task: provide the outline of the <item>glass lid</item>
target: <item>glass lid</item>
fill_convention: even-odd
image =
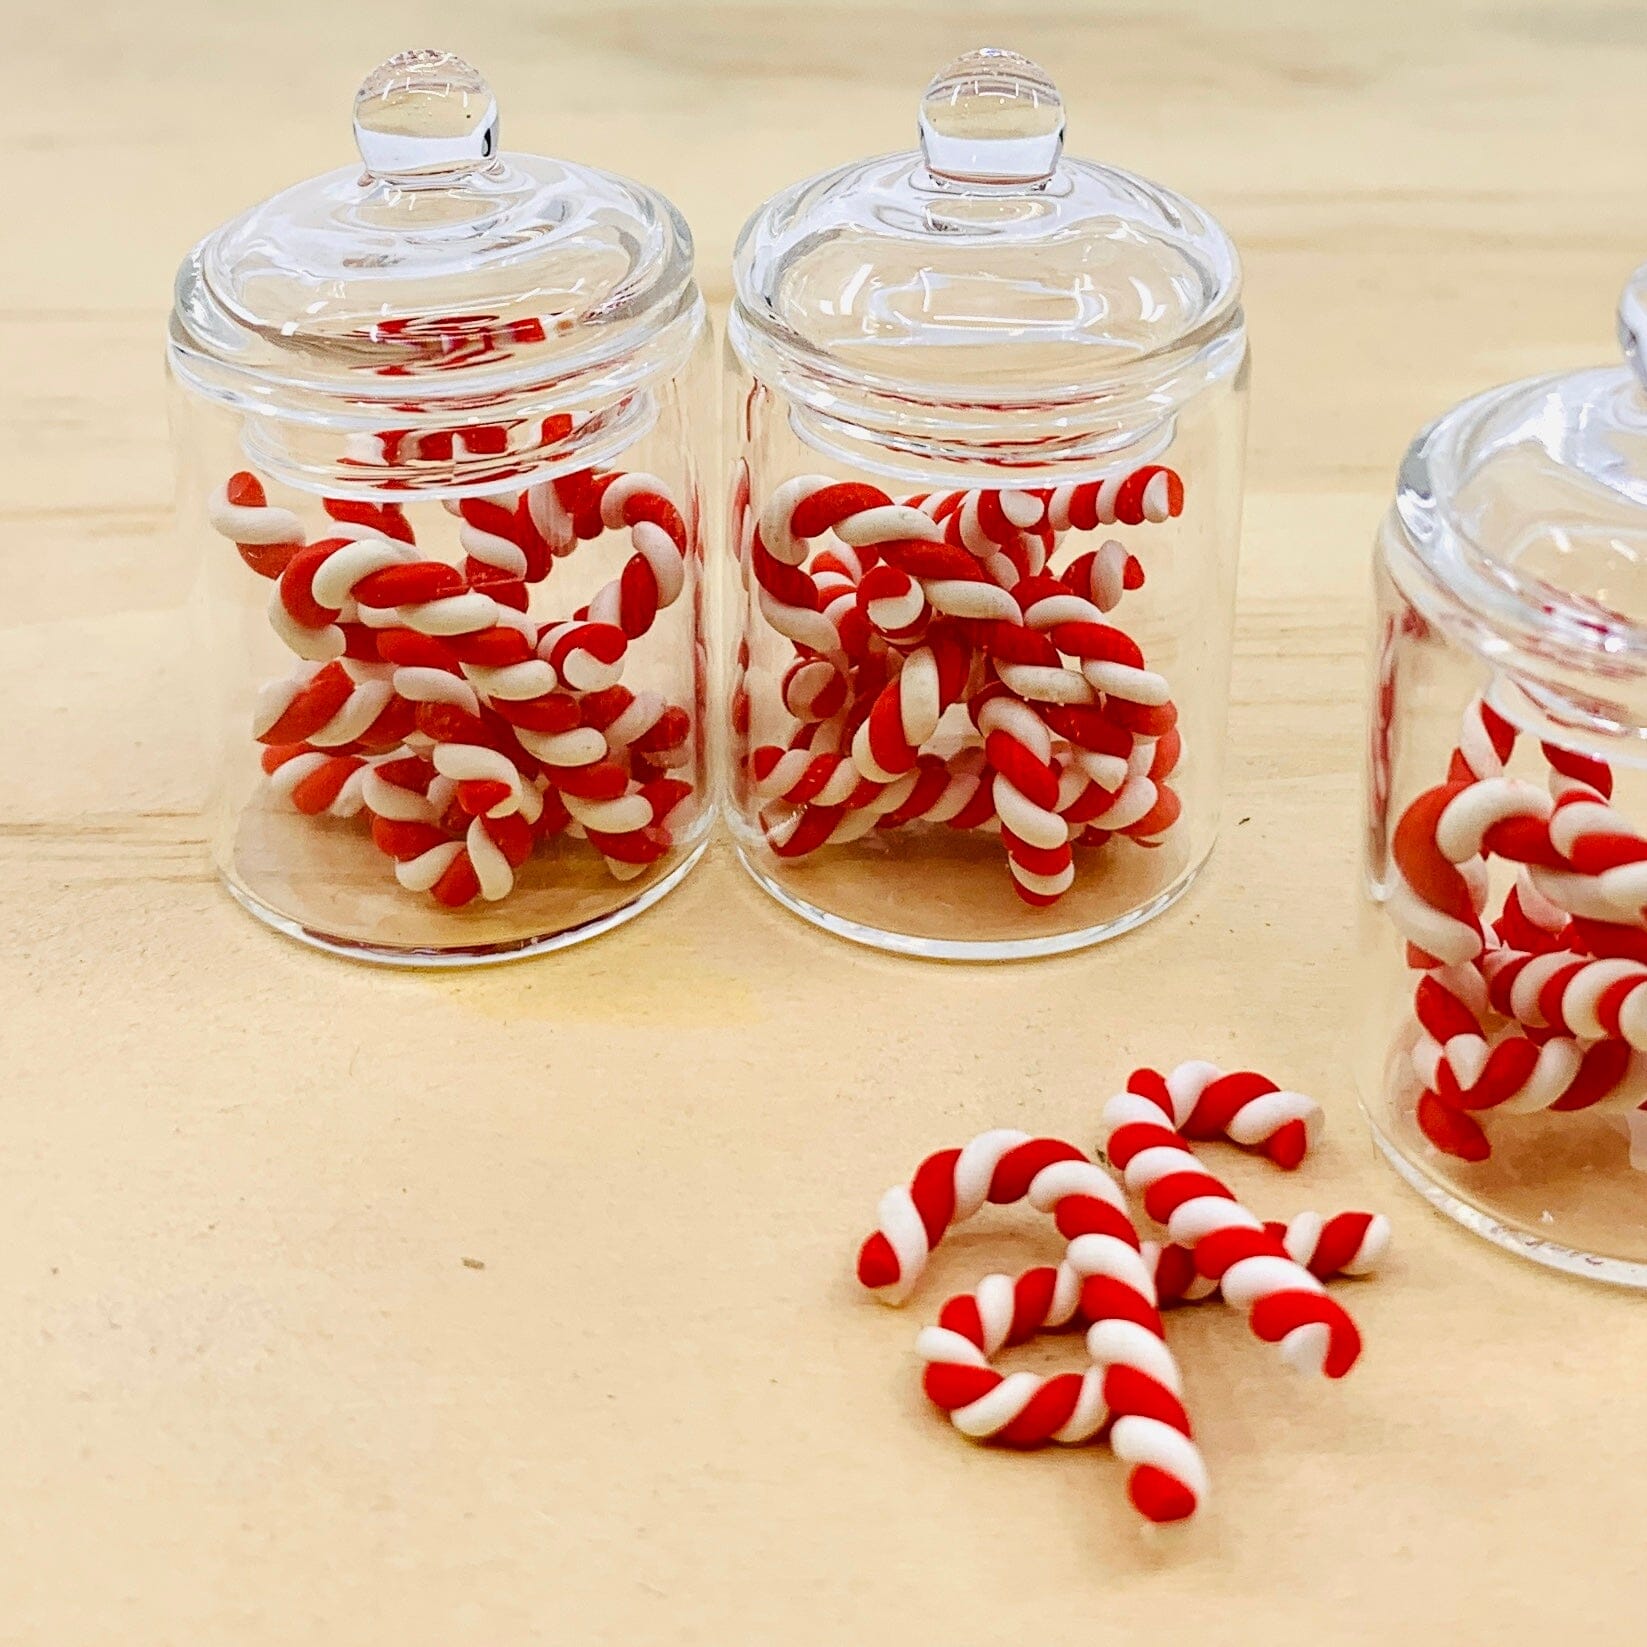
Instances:
[[[960,57],[929,84],[918,110],[919,150],[864,161],[798,184],[774,198],[746,224],[736,251],[733,342],[747,357],[772,354],[778,364],[922,399],[997,405],[1076,401],[1124,382],[1159,406],[1186,398],[1204,379],[1202,352],[1240,335],[1240,270],[1233,244],[1217,222],[1186,199],[1129,173],[1063,154],[1064,105],[1047,72],[1014,52],[985,48]]]
[[[1493,625],[1548,650],[1607,654],[1618,667],[1647,668],[1647,270],[1646,264],[1628,280],[1617,309],[1623,364],[1528,380],[1487,392],[1457,407],[1418,437],[1403,467],[1397,506],[1422,559],[1448,591]]]
[[[362,161],[296,185],[225,224],[196,247],[179,271],[171,333],[173,363],[199,386],[227,397],[263,393],[267,380],[359,399],[404,397],[415,379],[419,397],[448,398],[551,380],[601,367],[695,313],[691,238],[683,219],[663,197],[627,179],[569,162],[498,151],[498,105],[486,81],[463,60],[442,51],[408,51],[388,59],[367,77],[354,100],[354,135]]]

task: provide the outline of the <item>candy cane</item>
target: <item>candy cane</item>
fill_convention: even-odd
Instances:
[[[1206,1494],[1206,1474],[1181,1403],[1181,1378],[1162,1336],[1152,1279],[1123,1196],[1112,1178],[1069,1144],[1010,1131],[985,1133],[960,1151],[943,1151],[921,1164],[909,1189],[890,1191],[881,1206],[881,1227],[860,1250],[859,1279],[890,1303],[907,1297],[930,1250],[948,1229],[985,1203],[1023,1200],[1052,1215],[1069,1244],[1065,1265],[1081,1285],[1063,1284],[1060,1300],[1067,1321],[1077,1298],[1094,1322],[1087,1346],[1103,1378],[1046,1385],[1020,1374],[1006,1379],[988,1367],[988,1356],[1004,1342],[1016,1313],[1014,1284],[1004,1278],[983,1296],[987,1315],[956,1302],[918,1344],[927,1362],[971,1364],[973,1376],[928,1374],[927,1389],[963,1431],[980,1437],[1016,1427],[1018,1438],[1091,1435],[1099,1398],[1115,1416],[1110,1439],[1117,1456],[1134,1465],[1128,1493],[1142,1514],[1156,1521],[1187,1517]],[[1047,1307],[1060,1295],[1057,1286],[1044,1290]]]
[[[1420,1128],[1437,1149],[1466,1160],[1479,1161],[1490,1155],[1490,1144],[1476,1114],[1485,1110],[1512,1114],[1590,1109],[1613,1114],[1641,1107],[1647,1099],[1647,1061],[1635,1041],[1647,1042],[1647,969],[1626,961],[1589,961],[1558,953],[1513,958],[1496,955],[1488,965],[1499,1002],[1538,1029],[1550,1025],[1565,1032],[1534,1040],[1519,1032],[1490,1038],[1482,1021],[1488,1002],[1467,969],[1458,968],[1426,978],[1414,1000],[1421,1031],[1412,1052],[1413,1065],[1424,1087],[1415,1112]]]
[[[1388,1252],[1393,1233],[1384,1215],[1348,1211],[1324,1218],[1315,1212],[1302,1212],[1289,1221],[1267,1221],[1265,1231],[1279,1241],[1289,1256],[1321,1281],[1344,1277],[1364,1277],[1375,1272]],[[1197,1271],[1193,1249],[1173,1242],[1159,1246],[1146,1242],[1144,1252],[1151,1264],[1160,1306],[1201,1301],[1219,1293],[1219,1284]]]
[[[1174,470],[1158,465],[1147,465],[1130,471],[1118,472],[1099,481],[1067,483],[1052,490],[1048,498],[1046,518],[1054,530],[1090,530],[1099,525],[1163,522],[1181,515],[1184,505],[1184,484]]]
[[[306,536],[297,515],[290,510],[269,504],[263,483],[248,471],[237,471],[208,499],[207,514],[211,527],[234,542],[244,562],[261,577],[278,578],[293,557],[305,546]]]
[[[1108,1424],[1111,1449],[1132,1467],[1128,1496],[1145,1519],[1159,1523],[1187,1519],[1206,1499],[1209,1480],[1182,1401],[1183,1386],[1176,1360],[1164,1341],[1151,1278],[1133,1233],[1131,1242],[1121,1237],[1077,1236],[1064,1265],[1032,1269],[1019,1277],[988,1275],[972,1293],[954,1297],[917,1340],[917,1352],[926,1364],[922,1387],[958,1431],[972,1439],[1019,1447],[1084,1443],[1100,1435]],[[1001,1348],[1080,1320],[1090,1321],[1086,1344],[1094,1366],[1081,1374],[1000,1374],[989,1363]]]
[[[944,712],[960,698],[969,680],[971,649],[955,635],[940,630],[906,658],[900,671],[878,696],[853,739],[852,757],[860,774],[874,782],[891,784],[913,768],[924,744],[932,737]]]
[[[1280,1343],[1283,1358],[1297,1370],[1320,1371],[1333,1378],[1344,1376],[1360,1354],[1360,1334],[1346,1311],[1326,1294],[1321,1282],[1289,1256],[1285,1248],[1186,1147],[1175,1125],[1176,1103],[1167,1081],[1153,1071],[1139,1070],[1129,1079],[1128,1088],[1108,1101],[1102,1115],[1103,1142],[1111,1162],[1124,1173],[1128,1187],[1142,1194],[1147,1211],[1167,1227],[1171,1240],[1193,1248],[1200,1273],[1219,1282],[1226,1303],[1249,1311],[1250,1328],[1264,1341]]]
[[[1159,1090],[1169,1104],[1167,1115],[1173,1127],[1186,1139],[1200,1141],[1222,1139],[1264,1153],[1277,1165],[1287,1169],[1296,1168],[1319,1135],[1323,1119],[1320,1105],[1313,1098],[1280,1089],[1272,1080],[1253,1072],[1226,1073],[1204,1060],[1184,1062],[1167,1074]]]
[[[1031,906],[1048,905],[1070,887],[1074,878],[1068,823],[1058,810],[1061,782],[1047,726],[1027,705],[1008,696],[981,694],[973,700],[973,716],[984,739],[985,756],[995,772],[992,793],[1016,891]]]

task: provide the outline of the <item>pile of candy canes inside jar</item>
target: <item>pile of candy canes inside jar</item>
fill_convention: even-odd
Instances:
[[[1386,904],[1419,975],[1414,994],[1411,1063],[1418,1083],[1417,1123],[1434,1147],[1469,1162],[1485,1160],[1492,1151],[1483,1120],[1544,1112],[1634,1112],[1647,1102],[1647,837],[1610,803],[1615,776],[1605,763],[1546,742],[1539,746],[1548,777],[1545,787],[1505,772],[1519,737],[1515,725],[1478,698],[1468,709],[1446,781],[1423,791],[1404,809],[1390,842],[1395,871]],[[1492,861],[1514,866],[1514,880],[1496,913],[1489,908]]]
[[[269,625],[300,662],[260,691],[252,725],[271,788],[301,814],[362,821],[401,885],[450,908],[506,898],[537,844],[562,835],[587,840],[619,881],[633,879],[667,856],[699,811],[693,785],[677,773],[691,761],[692,710],[622,683],[628,655],[686,588],[696,531],[667,485],[653,475],[586,469],[518,490],[448,502],[463,559],[455,566],[420,549],[404,504],[327,498],[325,534],[310,542],[295,511],[271,503],[263,480],[247,470],[232,475],[209,503],[210,522],[271,585]],[[530,615],[531,597],[559,559],[608,532],[627,531],[631,552],[618,574],[576,612],[546,619]]]
[[[743,567],[764,622],[794,646],[776,689],[795,728],[784,743],[752,743],[748,645],[742,651],[732,713],[766,843],[778,857],[793,859],[881,831],[923,825],[999,833],[1014,887],[1031,906],[1050,906],[1075,883],[1075,847],[1099,847],[1119,835],[1147,848],[1160,844],[1181,812],[1169,781],[1182,749],[1169,687],[1129,635],[1106,620],[1124,596],[1144,583],[1143,563],[1112,538],[1052,570],[1067,533],[1169,521],[1184,510],[1184,485],[1175,471],[1153,463],[1091,482],[1038,489],[980,489],[894,497],[874,485],[805,475],[780,485],[757,513],[750,504],[747,470],[741,474],[733,512]],[[953,707],[962,710],[971,731],[961,740],[940,725]]]
[[[1284,1223],[1260,1221],[1195,1155],[1190,1142],[1221,1140],[1261,1152],[1287,1170],[1299,1165],[1323,1121],[1318,1104],[1252,1072],[1225,1074],[1211,1064],[1191,1061],[1165,1075],[1140,1069],[1104,1108],[1100,1123],[1109,1171],[1072,1144],[1003,1128],[927,1157],[908,1184],[888,1191],[856,1264],[860,1283],[890,1305],[906,1301],[947,1230],[991,1204],[1025,1202],[1051,1217],[1068,1245],[1060,1265],[987,1276],[974,1290],[952,1297],[917,1341],[927,1396],[968,1439],[1022,1448],[1083,1443],[1103,1438],[1131,1469],[1127,1493],[1138,1512],[1153,1522],[1183,1521],[1205,1503],[1209,1479],[1190,1424],[1178,1362],[1165,1339],[1161,1307],[1220,1295],[1296,1370],[1340,1378],[1361,1353],[1360,1330],[1323,1284],[1327,1278],[1370,1273],[1388,1248],[1391,1230],[1383,1216],[1350,1211],[1325,1219],[1308,1212]],[[991,1363],[999,1352],[1048,1330],[1085,1328],[1091,1367],[1080,1373],[1001,1373]],[[1165,1244],[1142,1239],[1129,1195],[1167,1232]]]

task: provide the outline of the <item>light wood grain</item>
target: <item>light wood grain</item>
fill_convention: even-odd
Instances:
[[[1370,1159],[1342,1056],[1351,1001],[1356,758],[1367,547],[1403,441],[1421,421],[1486,382],[1610,357],[1615,290],[1641,255],[1647,26],[1634,0],[1356,5],[543,4],[13,4],[7,11],[6,256],[0,264],[0,866],[0,1238],[0,1640],[54,1647],[698,1643],[1043,1642],[1619,1644],[1640,1640],[1647,1316],[1640,1302],[1519,1267],[1429,1214]],[[721,300],[735,227],[763,194],[805,172],[909,139],[916,91],[949,54],[984,39],[1020,46],[1053,66],[1072,107],[1071,145],[1168,180],[1218,211],[1246,251],[1257,371],[1226,837],[1197,893],[1150,929],[1099,953],[1015,970],[934,969],[869,957],[796,925],[742,881],[723,851],[650,918],[566,958],[467,977],[381,975],[304,952],[256,928],[213,885],[200,852],[188,679],[171,654],[183,574],[170,540],[160,335],[172,268],[193,238],[254,197],[345,157],[354,77],[400,44],[450,43],[493,76],[512,146],[573,153],[646,178],[674,195],[697,229],[705,288]],[[1355,1300],[1372,1348],[1347,1385],[1302,1387],[1212,1311],[1180,1329],[1218,1500],[1187,1538],[1141,1537],[1104,1456],[992,1456],[964,1448],[921,1408],[906,1321],[854,1297],[847,1260],[876,1194],[926,1148],[996,1123],[1091,1135],[1098,1100],[1132,1062],[1195,1054],[1272,1069],[1327,1101],[1331,1137],[1301,1178],[1263,1184],[1268,1209],[1379,1204],[1397,1216],[1400,1257]],[[941,1264],[929,1295],[1029,1249],[968,1238]]]

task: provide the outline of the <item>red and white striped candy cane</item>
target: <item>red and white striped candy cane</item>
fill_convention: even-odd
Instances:
[[[1323,1119],[1320,1103],[1304,1095],[1283,1090],[1265,1076],[1249,1071],[1226,1073],[1211,1063],[1200,1060],[1183,1062],[1166,1075],[1158,1090],[1170,1104],[1169,1118],[1175,1130],[1191,1141],[1225,1140],[1263,1153],[1277,1165],[1289,1170],[1297,1167],[1319,1134]]]
[[[290,676],[267,683],[258,693],[252,716],[252,734],[259,743],[275,747],[304,743],[322,749],[353,752],[357,747],[379,751],[396,748],[413,728],[413,707],[396,693],[391,671],[380,665],[367,665],[336,659],[323,663],[304,663]]]
[[[243,560],[255,573],[266,578],[278,578],[292,558],[306,545],[306,534],[295,512],[269,503],[262,481],[249,471],[237,471],[208,499],[207,516],[212,527],[235,544]]]
[[[1073,1279],[1030,1288],[1048,1309],[1056,1302],[1067,1322],[1077,1300],[1093,1322],[1087,1347],[1103,1377],[1049,1384],[1030,1375],[1001,1376],[988,1367],[988,1357],[1003,1344],[1017,1314],[1017,1289],[1005,1277],[979,1294],[985,1312],[955,1301],[938,1327],[923,1333],[917,1347],[929,1365],[926,1388],[964,1432],[981,1438],[1014,1428],[1019,1441],[1090,1437],[1100,1398],[1113,1416],[1109,1440],[1118,1457],[1134,1466],[1128,1492],[1138,1510],[1154,1521],[1175,1520],[1191,1514],[1206,1494],[1206,1474],[1180,1399],[1182,1386],[1175,1360],[1164,1342],[1150,1274],[1124,1197],[1112,1178],[1070,1144],[1008,1131],[985,1133],[960,1151],[943,1151],[923,1162],[909,1188],[883,1197],[879,1229],[859,1251],[858,1277],[887,1302],[900,1302],[916,1281],[927,1255],[949,1228],[989,1200],[1002,1204],[1022,1199],[1052,1215],[1069,1244],[1064,1267]],[[968,1371],[934,1372],[935,1365]]]
[[[1044,906],[1056,900],[1074,881],[1069,825],[1058,809],[1063,786],[1048,727],[1029,706],[1007,694],[984,692],[972,699],[972,714],[984,741],[985,756],[994,771],[992,795],[1016,891],[1031,906]]]
[[[972,1439],[1017,1447],[1085,1443],[1108,1431],[1112,1451],[1132,1466],[1128,1496],[1145,1519],[1158,1523],[1187,1519],[1207,1500],[1207,1471],[1191,1432],[1178,1365],[1164,1339],[1149,1272],[1137,1248],[1118,1238],[1089,1278],[1075,1261],[1030,1270],[1015,1279],[998,1273],[944,1304],[937,1325],[921,1331],[916,1350],[926,1364],[922,1387],[958,1431]],[[1083,1373],[1002,1375],[989,1364],[998,1351],[1048,1330],[1088,1323],[1087,1346],[1094,1365]]]
[[[599,520],[606,529],[628,528],[633,552],[618,576],[600,589],[583,612],[569,624],[551,627],[539,644],[539,655],[549,662],[566,685],[579,690],[598,690],[616,684],[627,646],[650,630],[659,613],[677,601],[685,585],[685,567],[689,546],[684,515],[665,482],[653,474],[608,472],[596,475],[590,485],[598,498]]]
[[[1489,1003],[1471,969],[1457,968],[1428,974],[1415,995],[1415,1012],[1421,1028],[1411,1059],[1424,1086],[1415,1114],[1420,1128],[1436,1148],[1465,1160],[1480,1161],[1490,1155],[1490,1143],[1477,1116],[1488,1111],[1508,1114],[1599,1109],[1605,1113],[1633,1110],[1647,1102],[1647,1060],[1624,1032],[1647,1040],[1647,997],[1641,989],[1647,971],[1628,961],[1591,961],[1558,953],[1535,956],[1489,958],[1490,987],[1507,1010],[1525,1012],[1534,1030],[1549,1026],[1565,1032],[1532,1038],[1521,1032],[1490,1036],[1483,1020]]]
[[[1327,1295],[1320,1281],[1291,1258],[1284,1247],[1189,1150],[1175,1125],[1176,1104],[1165,1079],[1153,1071],[1137,1070],[1126,1088],[1106,1104],[1101,1122],[1108,1159],[1125,1174],[1128,1187],[1143,1195],[1147,1212],[1166,1227],[1172,1241],[1193,1248],[1200,1273],[1219,1282],[1226,1303],[1249,1311],[1249,1324],[1260,1339],[1280,1343],[1284,1359],[1295,1368],[1341,1378],[1360,1354],[1360,1335],[1348,1313]]]
[[[1362,1277],[1372,1274],[1383,1261],[1392,1239],[1389,1221],[1381,1215],[1362,1212],[1345,1212],[1326,1217],[1306,1210],[1288,1221],[1266,1221],[1265,1230],[1282,1244],[1289,1256],[1322,1282],[1341,1277]],[[1174,1243],[1157,1246],[1145,1243],[1145,1256],[1151,1261],[1160,1307],[1208,1299],[1219,1292],[1218,1284],[1197,1271],[1193,1249]]]
[[[1161,523],[1181,515],[1184,505],[1183,480],[1172,469],[1154,464],[1117,472],[1101,480],[1059,485],[1048,494],[1046,520],[1057,533],[1070,529],[1089,531],[1100,525]]]
[[[851,755],[861,775],[876,783],[890,784],[910,771],[948,708],[959,700],[970,680],[972,651],[963,639],[947,629],[933,629],[926,642],[906,657],[900,670],[877,697],[853,739]]]

